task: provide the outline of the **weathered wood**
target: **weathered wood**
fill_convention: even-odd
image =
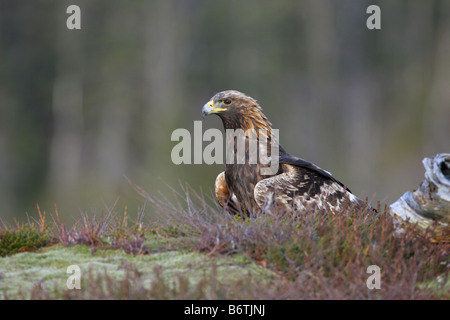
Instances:
[[[390,205],[390,213],[396,219],[401,222],[408,222],[423,230],[429,229],[432,234],[432,240],[442,242],[450,242],[450,154],[442,153],[444,154],[438,154],[432,159],[426,157],[423,161],[425,169],[425,179],[416,191],[409,191],[402,195],[397,201]]]

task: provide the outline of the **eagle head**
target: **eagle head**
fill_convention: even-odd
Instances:
[[[222,118],[234,113],[241,113],[245,111],[249,106],[255,106],[259,107],[255,99],[252,98],[241,92],[234,90],[226,90],[228,91],[223,91],[216,94],[203,106],[202,111],[202,117],[204,118],[206,115],[215,114],[219,115]]]
[[[202,118],[211,114],[217,114],[222,120],[226,129],[248,129],[248,127],[260,126],[263,127],[270,127],[270,123],[262,112],[261,108],[255,99],[241,92],[234,90],[227,90],[216,94],[202,107]]]

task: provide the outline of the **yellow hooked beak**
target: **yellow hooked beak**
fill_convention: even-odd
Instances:
[[[214,102],[215,101],[211,100],[205,104],[202,109],[202,118],[203,118],[207,115],[208,115],[222,111],[224,111],[228,109],[224,108],[215,107]]]

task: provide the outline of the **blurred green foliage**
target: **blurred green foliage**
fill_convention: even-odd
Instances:
[[[368,30],[366,9],[373,1],[350,0],[214,1],[199,0],[109,1],[0,0],[0,217],[7,219],[35,212],[36,202],[43,208],[50,208],[57,203],[61,213],[71,217],[80,210],[101,210],[106,205],[128,206],[130,214],[141,201],[124,179],[123,174],[150,192],[167,190],[165,184],[172,186],[187,182],[195,188],[210,192],[222,165],[173,165],[170,158],[170,150],[176,143],[170,141],[172,130],[182,127],[192,131],[194,120],[200,120],[200,108],[215,92],[235,88],[258,99],[275,128],[280,128],[281,144],[291,153],[311,161],[330,171],[352,189],[359,197],[391,203],[407,190],[415,188],[423,178],[422,158],[450,150],[450,99],[448,87],[450,77],[450,2],[443,0],[380,0],[375,2],[381,8],[382,30]],[[67,7],[73,3],[81,7],[82,30],[66,29]],[[204,123],[204,129],[222,126],[219,119],[209,118]]]

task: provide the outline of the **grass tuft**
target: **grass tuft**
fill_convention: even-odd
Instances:
[[[15,222],[14,226],[9,225],[0,219],[0,257],[22,252],[33,251],[39,248],[44,247],[55,242],[55,240],[51,232],[51,225],[46,223],[45,218],[45,212],[41,213],[38,205],[37,207],[40,219],[35,222],[23,223]]]

